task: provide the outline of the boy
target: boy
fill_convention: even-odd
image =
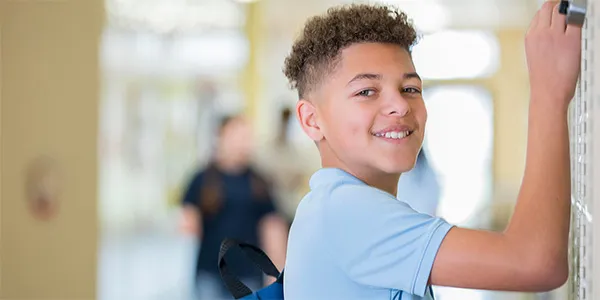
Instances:
[[[285,298],[289,300],[342,299],[432,299],[430,285],[480,289],[523,291],[546,291],[561,286],[569,276],[567,256],[570,207],[570,180],[567,114],[568,105],[574,94],[579,73],[581,49],[581,29],[566,25],[565,16],[559,14],[556,3],[544,3],[534,18],[526,38],[526,46],[531,88],[527,161],[523,182],[514,214],[507,229],[501,233],[465,229],[452,226],[441,219],[418,213],[394,197],[399,176],[413,167],[422,143],[427,115],[421,94],[422,84],[409,54],[417,36],[405,14],[384,6],[354,5],[330,9],[326,15],[310,19],[285,62],[284,72],[299,95],[296,113],[304,131],[319,147],[323,167],[310,178],[311,190],[300,203],[289,236],[284,287]],[[469,128],[456,128],[456,134],[468,134]]]

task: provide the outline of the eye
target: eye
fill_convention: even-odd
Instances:
[[[421,94],[421,90],[420,90],[417,88],[411,87],[407,87],[409,88],[404,88],[402,92],[404,93],[417,94]]]
[[[373,96],[375,93],[376,92],[372,89],[365,89],[356,94],[356,96],[367,97]]]

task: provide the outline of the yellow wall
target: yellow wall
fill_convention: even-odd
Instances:
[[[527,129],[527,116],[529,101],[529,82],[524,49],[524,42],[525,30],[498,32],[499,38],[502,44],[502,51],[501,56],[502,64],[498,74],[493,82],[495,101],[494,107],[496,111],[495,154],[494,173],[498,184],[510,186],[519,185],[523,175]]]
[[[0,259],[0,299],[94,299],[96,295],[97,224],[97,132],[99,86],[98,65],[99,37],[103,23],[103,0],[63,0],[59,1],[0,1],[1,99],[1,170]],[[25,197],[25,169],[32,160],[44,154],[58,161],[63,175],[64,188],[59,198],[60,208],[57,217],[49,221],[41,221],[33,218],[27,208]]]
[[[245,32],[249,45],[248,61],[241,75],[242,88],[245,100],[246,112],[252,120],[256,120],[258,115],[258,106],[262,95],[261,92],[261,63],[259,58],[261,53],[264,42],[262,28],[262,24],[263,20],[261,12],[263,8],[261,7],[262,1],[246,3],[245,24]]]
[[[494,152],[494,202],[493,209],[496,229],[503,229],[514,207],[520,187],[524,171],[527,135],[527,126],[529,99],[529,82],[524,47],[525,28],[521,30],[508,30],[498,32],[498,37],[501,43],[502,50],[501,55],[501,67],[498,73],[491,81],[491,86],[494,98],[495,121]]]

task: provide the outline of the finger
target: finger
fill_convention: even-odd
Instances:
[[[529,27],[529,31],[531,31],[533,29],[537,28],[539,21],[539,12],[536,12],[536,13],[533,18]]]
[[[551,27],[553,10],[555,6],[556,1],[546,1],[538,12],[539,16],[538,24],[537,28],[547,28]]]
[[[559,10],[560,5],[558,2],[553,9],[552,15],[551,28],[554,30],[561,32],[565,32],[567,26],[566,15],[560,13]]]
[[[581,41],[582,37],[582,27],[575,25],[571,24],[568,24],[566,27],[566,35],[578,40]]]

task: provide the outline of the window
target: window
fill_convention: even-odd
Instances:
[[[443,31],[426,35],[422,39],[413,49],[413,58],[415,66],[422,78],[438,80],[447,79],[470,79],[480,77],[487,77],[493,75],[497,70],[500,63],[499,56],[499,44],[495,36],[491,33],[480,31]]]
[[[426,90],[424,96],[429,114],[426,137],[427,149],[432,167],[436,170],[442,190],[438,213],[442,217],[454,224],[463,225],[470,225],[474,218],[486,205],[490,198],[492,174],[493,120],[492,97],[486,90],[477,86],[437,86]]]

